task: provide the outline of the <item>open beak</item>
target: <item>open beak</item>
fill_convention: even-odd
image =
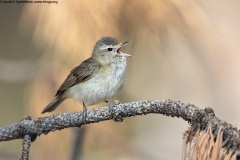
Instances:
[[[128,41],[124,42],[121,44],[121,48],[122,47],[128,44],[130,42]]]
[[[120,51],[121,48],[129,43],[129,41],[128,41],[121,43],[121,44],[120,48],[117,49],[118,55],[126,57],[131,57],[132,55],[124,53]]]

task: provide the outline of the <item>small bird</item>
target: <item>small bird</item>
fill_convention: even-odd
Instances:
[[[83,106],[83,121],[85,122],[87,114],[87,106],[93,105],[102,102],[108,103],[109,111],[111,115],[113,110],[113,105],[109,101],[109,99],[116,97],[122,88],[124,83],[126,66],[127,65],[126,61],[127,57],[132,56],[122,52],[119,50],[129,42],[121,42],[116,39],[112,37],[104,37],[97,41],[92,52],[91,57],[82,62],[79,66],[75,67],[70,73],[57,91],[56,95],[52,102],[47,105],[41,113],[50,112],[54,110],[65,100],[69,98],[73,98],[75,102],[76,101],[82,102]]]

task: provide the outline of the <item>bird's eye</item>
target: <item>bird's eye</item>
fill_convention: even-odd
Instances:
[[[108,48],[108,51],[112,51],[114,49],[112,48]]]

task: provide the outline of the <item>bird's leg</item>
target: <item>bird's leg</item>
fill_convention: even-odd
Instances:
[[[83,114],[82,118],[84,123],[86,122],[87,112],[87,108],[84,102],[83,103]]]
[[[108,103],[108,106],[109,112],[111,115],[112,117],[113,115],[113,104],[111,102],[107,101],[104,102]]]

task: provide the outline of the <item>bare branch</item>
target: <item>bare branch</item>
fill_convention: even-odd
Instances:
[[[51,116],[38,118],[33,120],[29,120],[25,119],[17,123],[8,126],[0,127],[0,141],[4,141],[21,138],[28,134],[31,137],[38,136],[42,134],[46,134],[52,131],[59,130],[70,127],[79,127],[82,125],[104,121],[112,119],[115,121],[120,122],[126,117],[130,117],[139,115],[143,115],[152,113],[157,114],[162,114],[168,116],[181,118],[186,121],[191,125],[190,129],[187,132],[188,141],[190,141],[195,134],[198,129],[205,130],[211,125],[212,131],[214,136],[216,137],[219,128],[221,127],[223,134],[223,142],[224,146],[227,150],[236,151],[240,154],[240,131],[238,131],[236,127],[221,120],[217,118],[211,108],[200,109],[192,104],[185,103],[168,100],[155,100],[151,101],[139,101],[128,103],[123,104],[115,103],[114,109],[114,113],[113,117],[109,114],[108,107],[104,107],[90,110],[88,110],[85,124],[82,120],[82,112],[75,112],[69,113],[55,114]]]
[[[25,135],[23,139],[23,148],[21,158],[20,160],[29,160],[29,153],[30,147],[31,143],[30,145],[31,141],[31,137],[29,135]]]

